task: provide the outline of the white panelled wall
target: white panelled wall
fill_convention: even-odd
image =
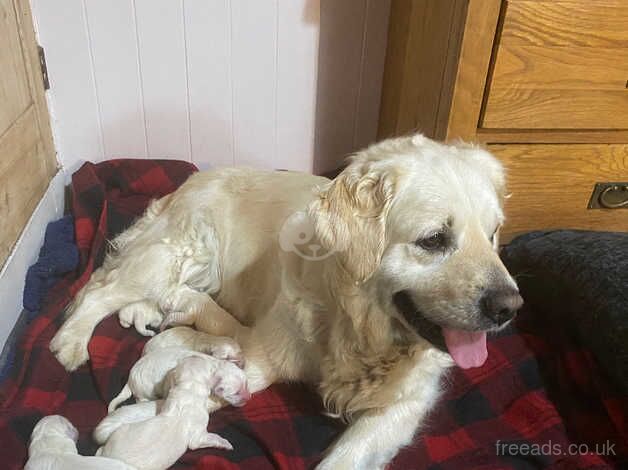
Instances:
[[[118,157],[153,158],[178,158],[192,161],[201,168],[235,165],[323,172],[338,168],[345,156],[375,140],[376,133],[390,0],[31,0],[40,42],[45,50],[50,80],[49,102],[59,159],[68,176],[86,160],[95,161]]]

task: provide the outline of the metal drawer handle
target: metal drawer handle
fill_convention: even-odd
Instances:
[[[591,196],[588,207],[590,209],[619,209],[624,208],[628,209],[628,182],[613,183],[611,182],[605,182],[603,183],[596,183]]]
[[[628,184],[624,185],[616,185],[610,186],[604,189],[601,193],[599,197],[600,205],[606,208],[613,209],[619,208],[628,207]],[[617,199],[611,194],[617,192],[623,193]]]

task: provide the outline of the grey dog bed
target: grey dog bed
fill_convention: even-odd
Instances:
[[[518,237],[502,250],[501,255],[510,271],[515,275],[525,301],[534,309],[546,315],[552,315],[575,333],[582,344],[590,349],[609,376],[613,378],[624,392],[628,393],[628,233],[615,233],[562,230],[549,232],[532,232]]]

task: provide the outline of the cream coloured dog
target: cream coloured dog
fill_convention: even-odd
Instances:
[[[158,348],[149,353],[142,356],[131,368],[127,382],[119,394],[109,403],[108,412],[114,411],[118,405],[133,396],[139,401],[153,400],[167,396],[169,388],[168,373],[189,357],[196,357],[202,359],[211,370],[221,377],[231,374],[237,376],[240,369],[230,361],[240,362],[239,349],[232,349],[232,342],[225,343],[221,348],[217,347],[213,349],[214,356],[179,347]]]
[[[51,350],[69,371],[88,361],[87,343],[97,322],[130,303],[147,300],[159,306],[165,315],[181,312],[196,321],[197,328],[212,334],[234,336],[243,347],[250,390],[258,391],[277,381],[298,380],[316,385],[329,411],[341,414],[352,423],[328,451],[319,468],[383,468],[412,437],[439,394],[442,371],[455,363],[464,368],[481,366],[487,358],[486,334],[510,321],[522,302],[516,285],[497,255],[497,232],[503,221],[502,200],[506,192],[502,165],[485,150],[466,145],[445,145],[417,135],[383,141],[355,155],[346,169],[334,180],[298,173],[230,169],[195,174],[175,192],[153,203],[142,218],[113,242],[116,248],[77,296],[64,325],[51,342]]]
[[[53,415],[42,418],[36,425],[32,433],[29,448],[29,458],[24,468],[26,470],[133,470],[134,468],[118,460],[111,458],[79,455],[76,446],[78,431],[67,419],[59,415]]]
[[[143,470],[162,470],[171,466],[189,449],[195,449],[211,447],[231,450],[232,446],[228,441],[216,434],[207,432],[209,417],[208,409],[217,402],[212,402],[210,395],[215,395],[237,406],[243,405],[250,396],[246,390],[246,377],[243,371],[229,362],[217,360],[209,356],[185,358],[169,375],[172,383],[168,395],[156,416],[146,420],[123,424],[112,432],[104,446],[98,450],[97,455],[117,459]]]

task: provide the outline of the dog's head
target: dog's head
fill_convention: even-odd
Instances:
[[[243,406],[251,398],[251,394],[248,389],[247,380],[245,372],[234,364],[226,361],[221,361],[222,363],[215,373],[215,382],[212,388],[212,393],[228,402],[230,404],[237,407]]]
[[[504,172],[499,162],[485,150],[465,145],[443,145],[419,135],[385,141],[357,154],[349,165],[309,207],[320,242],[329,250],[335,250],[338,262],[353,281],[375,292],[383,310],[420,335],[438,345],[443,342],[458,365],[467,368],[481,365],[486,359],[486,331],[498,329],[512,319],[522,303],[516,284],[497,255],[498,231],[504,219],[501,207],[505,189]]]
[[[65,417],[58,415],[52,415],[44,417],[37,423],[32,432],[30,441],[29,454],[32,457],[41,452],[51,452],[64,453],[62,452],[76,453],[76,442],[78,438],[78,431]]]

